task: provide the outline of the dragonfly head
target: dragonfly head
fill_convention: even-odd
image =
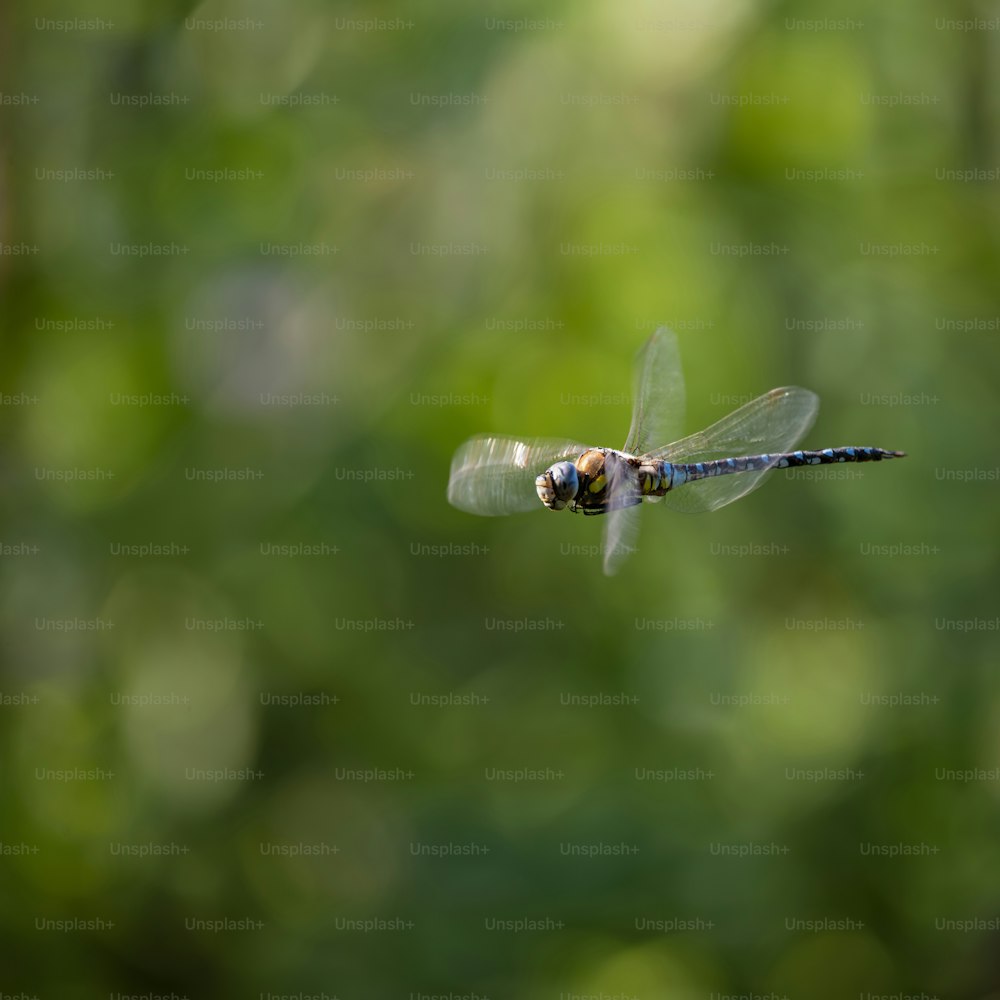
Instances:
[[[552,510],[562,510],[577,494],[579,487],[579,481],[576,466],[571,461],[563,461],[553,465],[535,479],[536,490],[539,497],[545,506]]]

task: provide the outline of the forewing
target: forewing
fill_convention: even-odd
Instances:
[[[623,451],[635,455],[641,454],[655,442],[669,440],[682,431],[684,419],[685,400],[684,385],[676,335],[664,326],[655,331],[637,355],[635,372],[633,413],[631,426]]]
[[[573,441],[549,438],[532,438],[523,440],[502,436],[478,436],[470,439],[460,446],[453,457],[447,493],[449,503],[468,513],[487,516],[504,515],[543,507],[534,486],[536,477],[552,464],[567,458],[575,459],[586,450],[586,446]]]
[[[810,391],[796,386],[774,389],[739,408],[706,429],[650,453],[648,458],[680,463],[694,463],[720,458],[766,454],[775,455],[793,450],[812,426],[818,412],[819,398]],[[689,512],[712,511],[737,500],[761,485],[769,468],[757,471],[724,475],[694,481],[666,494],[664,502],[674,510]]]

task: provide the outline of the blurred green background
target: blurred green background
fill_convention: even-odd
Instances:
[[[916,1],[879,4],[633,2],[527,5],[277,3],[111,3],[8,6],[2,75],[2,682],[0,772],[3,778],[0,991],[66,999],[113,995],[550,998],[1000,996],[1000,693],[998,645],[998,24],[987,4]],[[600,574],[600,520],[547,513],[481,520],[448,507],[444,493],[453,450],[474,432],[565,436],[620,447],[628,428],[633,354],[660,323],[679,333],[692,431],[775,385],[804,384],[824,401],[806,447],[873,444],[909,452],[902,463],[786,474],[713,516],[645,509],[638,554],[611,580]]]

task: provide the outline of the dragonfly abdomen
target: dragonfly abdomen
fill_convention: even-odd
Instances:
[[[774,468],[786,468],[806,465],[829,464],[833,463],[879,461],[899,457],[905,457],[905,452],[865,446],[850,446],[846,447],[825,449],[818,451],[798,451],[780,456]]]
[[[864,446],[860,447],[850,446],[812,451],[801,450],[789,453],[736,457],[696,463],[659,463],[659,469],[650,469],[643,478],[643,494],[651,496],[660,496],[686,483],[716,476],[746,472],[848,462],[867,462],[906,456],[904,452]]]

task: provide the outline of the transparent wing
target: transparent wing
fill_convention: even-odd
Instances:
[[[792,450],[812,426],[819,409],[819,398],[811,391],[796,387],[785,387],[772,390],[734,411],[706,429],[653,451],[645,457],[679,463],[693,463],[719,458],[766,454],[775,455]],[[742,497],[760,485],[768,469],[758,471],[732,474],[694,481],[666,494],[663,502],[672,509],[684,512],[699,512],[715,510]]]
[[[625,559],[636,551],[636,545],[639,529],[639,515],[641,505],[620,508],[610,511],[606,517],[606,524],[604,536],[604,549],[603,568],[605,575],[611,576],[616,573]]]
[[[449,503],[468,513],[487,516],[502,515],[543,507],[535,490],[534,479],[553,463],[569,458],[575,459],[586,450],[587,446],[568,440],[545,438],[518,439],[502,436],[478,436],[468,440],[458,448],[453,457],[447,493]]]
[[[683,429],[685,401],[684,384],[676,335],[664,326],[655,331],[637,355],[634,386],[634,400],[631,426],[623,451],[635,455],[642,454],[654,441],[670,440]]]
[[[605,574],[609,576],[615,574],[624,560],[635,551],[639,528],[639,512],[642,504],[627,504],[627,500],[638,495],[638,478],[635,468],[624,462],[617,462],[610,477],[608,501],[609,510],[605,516],[603,568]]]

